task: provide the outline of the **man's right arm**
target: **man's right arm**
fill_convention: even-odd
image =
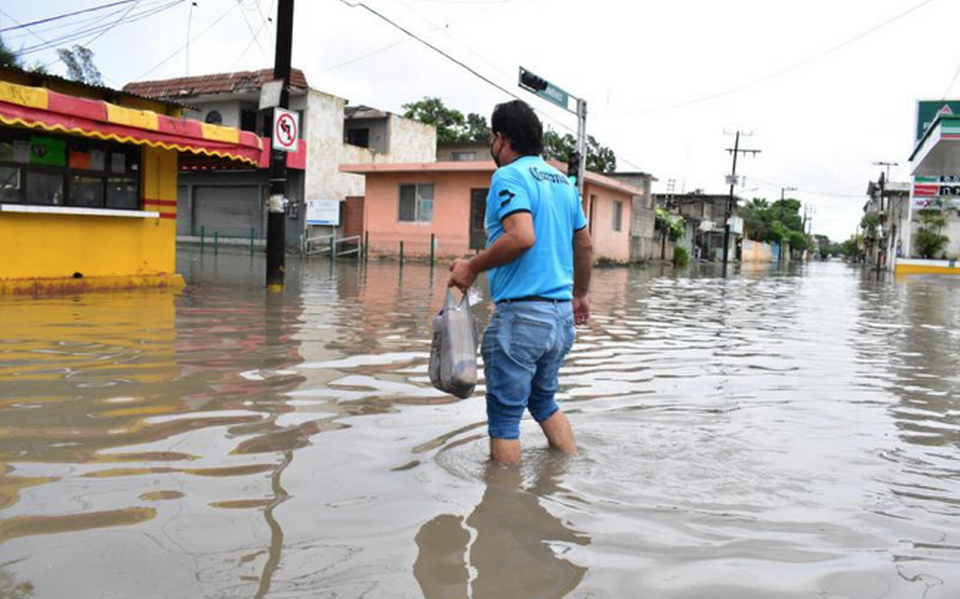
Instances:
[[[593,252],[592,241],[589,233],[585,227],[574,233],[573,240],[574,264],[574,287],[573,292],[574,298],[573,303],[575,324],[584,324],[589,320],[590,314],[588,295],[592,272],[593,258]]]

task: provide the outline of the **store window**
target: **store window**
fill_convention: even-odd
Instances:
[[[140,210],[140,148],[92,140],[45,135],[26,130],[0,130],[0,203],[22,203],[40,205]]]

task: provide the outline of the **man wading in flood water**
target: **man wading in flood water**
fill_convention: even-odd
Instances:
[[[502,463],[514,463],[520,460],[519,425],[524,410],[528,408],[553,447],[570,455],[577,454],[577,445],[568,420],[555,402],[559,369],[574,340],[574,324],[585,324],[590,317],[588,293],[592,264],[592,244],[577,190],[563,174],[542,160],[542,124],[528,105],[518,100],[498,105],[492,114],[490,152],[498,167],[492,178],[486,206],[487,249],[471,259],[454,261],[448,285],[467,291],[479,274],[487,271],[495,312],[484,334],[481,349],[485,370],[487,411],[492,458]]]

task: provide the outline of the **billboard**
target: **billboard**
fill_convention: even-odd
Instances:
[[[919,100],[918,104],[916,125],[915,142],[917,142],[921,139],[935,119],[940,113],[960,115],[960,100]]]

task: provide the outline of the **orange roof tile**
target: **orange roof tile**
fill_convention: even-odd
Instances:
[[[127,83],[123,88],[125,92],[153,98],[186,98],[198,96],[259,90],[265,82],[273,80],[273,69],[263,69],[256,71],[244,71],[160,80]],[[306,89],[308,85],[304,73],[298,69],[291,69],[290,84],[292,88]]]

